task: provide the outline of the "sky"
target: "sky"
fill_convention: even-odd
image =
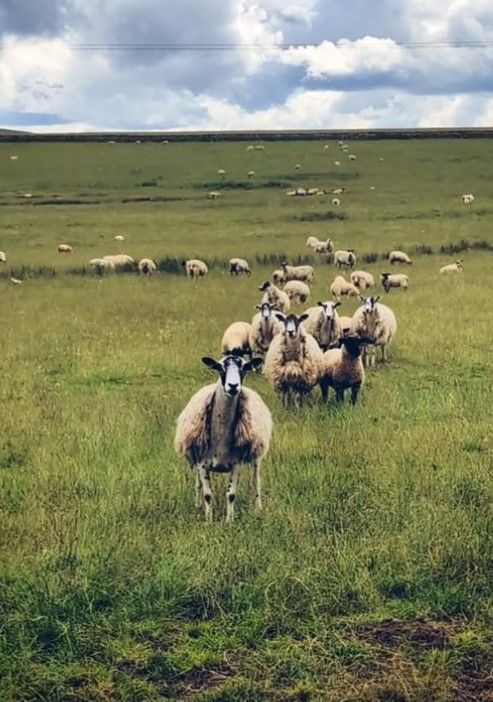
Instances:
[[[493,126],[493,0],[291,0],[0,0],[0,126],[39,131],[134,130],[191,130]],[[250,48],[223,51],[143,50],[108,50],[105,46],[119,44],[246,45]],[[450,46],[451,42],[476,42],[476,46]],[[93,51],[80,46],[98,45]]]

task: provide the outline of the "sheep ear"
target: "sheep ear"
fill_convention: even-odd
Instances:
[[[257,304],[254,306],[254,310],[255,309],[261,310],[262,309],[262,305]]]
[[[250,371],[255,370],[261,366],[263,362],[263,358],[259,357],[254,357],[244,364],[242,370],[245,373]]]
[[[203,363],[208,367],[218,372],[222,372],[223,371],[223,367],[222,366],[219,362],[214,359],[210,357],[202,357],[202,363]]]
[[[277,319],[281,322],[285,322],[286,317],[285,316],[284,314],[277,312],[275,315]]]
[[[359,295],[359,299],[363,302],[367,301],[365,300],[367,299],[363,296]]]
[[[298,319],[298,322],[301,323],[305,321],[309,318],[309,315],[307,313],[303,313]]]
[[[322,301],[318,301],[317,303],[317,307],[318,306],[324,307],[324,303]]]
[[[335,303],[333,303],[333,308],[336,308],[342,305],[342,303],[343,302],[339,301]]]
[[[378,296],[374,298],[373,301],[375,303],[379,301],[380,300],[380,296]]]
[[[337,344],[338,348],[341,348],[344,342],[344,337],[342,336],[338,338]]]

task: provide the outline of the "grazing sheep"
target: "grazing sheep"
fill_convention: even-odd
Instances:
[[[232,258],[229,262],[229,271],[230,275],[239,275],[244,274],[250,277],[251,273],[248,262],[246,260],[239,258]]]
[[[338,275],[331,284],[329,290],[331,295],[339,301],[342,296],[353,297],[359,297],[359,292],[353,283],[346,281],[344,277],[340,275]]]
[[[461,273],[463,270],[463,260],[458,260],[454,263],[445,265],[440,268],[439,273],[442,274],[450,274]]]
[[[125,237],[123,235],[119,234],[117,234],[116,236],[115,234],[114,240],[117,241],[121,242],[125,240]]]
[[[58,253],[73,253],[73,248],[71,245],[65,244],[59,244],[57,248]]]
[[[221,176],[225,176],[226,175],[226,171],[223,169],[218,169],[217,174]]]
[[[249,145],[246,147],[246,151],[253,151],[255,147],[253,145]]]
[[[339,166],[341,165],[340,162],[341,161],[334,161],[334,165],[338,167]]]
[[[347,250],[341,250],[335,251],[334,256],[334,262],[337,267],[342,268],[343,266],[351,268],[355,265],[356,261],[356,257],[352,248]]]
[[[301,165],[299,164],[295,164],[294,166],[294,170],[299,170],[301,169]]]
[[[380,346],[382,354],[382,362],[387,361],[387,348],[395,334],[397,326],[395,316],[392,310],[384,304],[378,302],[380,297],[361,298],[363,305],[358,308],[353,315],[352,322],[352,333],[369,339],[372,347],[365,348],[363,353],[365,366],[371,365],[375,365],[375,347]]]
[[[317,342],[303,327],[303,322],[308,318],[308,314],[303,314],[299,317],[293,314],[286,316],[276,312],[276,317],[284,326],[283,330],[274,336],[265,357],[264,373],[275,390],[281,394],[284,407],[288,407],[294,401],[298,400],[299,406],[303,404],[305,398],[319,381],[323,367],[323,354]]]
[[[0,251],[0,263],[6,263],[7,259],[7,257],[4,251]]]
[[[131,256],[123,254],[119,254],[115,255],[107,255],[102,258],[112,263],[114,268],[129,266],[135,264],[134,260]]]
[[[412,265],[412,261],[407,254],[401,251],[396,250],[389,253],[389,260],[390,264],[403,264]]]
[[[330,148],[329,144],[325,144],[324,146],[324,150],[328,150]]]
[[[32,193],[28,192],[27,192],[25,193],[24,194],[24,198],[31,199],[33,197]]]
[[[375,286],[373,275],[368,272],[364,271],[353,271],[350,276],[350,279],[354,286],[361,291],[363,291],[367,288]]]
[[[312,307],[306,310],[307,319],[303,325],[305,330],[316,340],[322,351],[325,351],[336,344],[341,334],[340,320],[336,309],[342,303],[329,301],[324,302],[318,301],[316,307]]]
[[[290,307],[290,301],[288,295],[284,291],[277,288],[274,284],[269,281],[266,281],[259,286],[259,290],[265,293],[262,299],[262,303],[269,303],[272,307],[272,308],[285,314],[289,313]]]
[[[208,275],[208,268],[206,264],[202,261],[198,259],[190,259],[181,263],[185,270],[186,276],[192,279],[195,279],[200,277],[204,277]]]
[[[272,280],[275,285],[278,285],[284,283],[284,274],[282,270],[276,269],[272,274]]]
[[[248,172],[248,178],[253,178],[256,174],[254,170],[252,170]]]
[[[306,246],[312,248],[314,250],[319,243],[319,240],[315,237],[313,236],[309,236],[306,241]]]
[[[217,191],[210,191],[207,195],[208,199],[215,200],[216,200],[221,196],[221,192]]]
[[[341,205],[340,204],[340,199],[338,198],[333,198],[332,201],[332,205],[337,206]]]
[[[256,499],[256,508],[261,509],[260,469],[262,460],[268,452],[272,430],[272,417],[268,408],[256,392],[243,386],[243,380],[247,372],[259,367],[262,361],[257,358],[246,361],[236,356],[227,356],[219,361],[207,357],[201,358],[204,364],[219,374],[219,382],[202,387],[191,399],[178,417],[175,438],[175,451],[187,459],[192,469],[196,470],[195,493],[195,505],[200,506],[201,493],[207,521],[212,521],[212,503],[211,472],[227,472],[231,475],[227,491],[227,503],[226,522],[234,519],[234,507],[240,466],[244,465],[252,467]]]
[[[337,195],[343,194],[344,190],[343,188],[336,188],[332,190],[332,194]]]
[[[138,265],[138,269],[141,275],[150,276],[157,270],[157,266],[155,262],[148,258],[144,258],[139,261]]]
[[[265,151],[265,146],[263,145],[255,145],[254,148],[254,150],[259,151]]]
[[[305,304],[310,296],[310,290],[309,286],[305,283],[301,281],[297,280],[293,280],[286,283],[284,287],[284,291],[288,296],[291,302],[301,304]]]
[[[356,161],[354,160],[358,160],[357,159],[356,155],[352,154],[349,154],[349,160]]]
[[[223,335],[221,346],[222,355],[231,355],[242,356],[246,354],[252,357],[252,354],[249,341],[251,330],[251,324],[244,322],[234,322],[228,326]]]
[[[402,288],[407,291],[409,278],[406,274],[397,274],[381,273],[381,283],[387,294],[391,288]]]
[[[288,262],[285,261],[281,263],[284,275],[285,281],[288,282],[291,280],[300,280],[307,283],[312,283],[314,275],[314,271],[313,267],[308,265],[294,266],[289,265]]]
[[[339,315],[339,322],[341,329],[341,333],[342,335],[346,335],[350,333],[352,324],[352,317],[346,316],[341,315],[340,317]]]
[[[115,267],[112,261],[104,258],[94,258],[89,261],[89,264],[94,270],[98,275],[103,275],[103,273],[110,270],[114,270]]]
[[[18,160],[18,155],[11,155],[10,157],[10,161],[11,160],[15,161]]]
[[[266,301],[260,305],[256,305],[256,309],[261,310],[252,318],[249,342],[252,354],[263,357],[267,351],[274,336],[283,329],[273,312],[276,309]]]
[[[464,205],[469,205],[473,203],[475,199],[474,195],[472,194],[465,194],[463,195],[462,196],[462,200]]]
[[[16,285],[20,285],[24,282],[22,280],[14,278],[15,277],[10,277],[11,282]]]
[[[338,340],[340,348],[327,350],[324,354],[324,366],[320,384],[323,400],[328,400],[328,387],[333,387],[336,394],[336,401],[341,403],[344,399],[345,389],[351,389],[351,397],[352,405],[356,404],[359,392],[365,380],[365,370],[361,355],[362,347],[369,343],[369,338],[353,335],[345,335]]]
[[[325,242],[318,242],[314,249],[316,253],[325,254],[330,254],[334,252],[334,244],[330,238]]]

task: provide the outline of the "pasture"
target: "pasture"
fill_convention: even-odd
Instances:
[[[354,142],[349,149],[358,159],[351,162],[335,142],[268,143],[264,152],[247,152],[244,144],[0,144],[0,247],[8,256],[0,268],[1,324],[0,393],[0,700],[122,700],[273,701],[485,701],[493,699],[493,474],[491,337],[493,325],[491,298],[493,192],[491,140]],[[250,321],[260,297],[258,286],[284,258],[315,263],[316,273],[310,304],[326,299],[336,270],[304,246],[309,234],[356,250],[358,267],[378,275],[390,267],[381,257],[395,247],[411,254],[409,291],[376,292],[395,311],[398,327],[387,365],[370,370],[357,405],[322,405],[318,388],[304,409],[286,411],[261,374],[247,376],[246,385],[257,390],[274,414],[274,438],[263,468],[264,511],[256,514],[245,474],[239,483],[236,522],[224,524],[226,477],[216,475],[212,485],[218,509],[211,525],[193,505],[193,475],[173,451],[174,421],[192,393],[215,378],[199,361],[203,355],[219,358],[221,333],[232,320]],[[113,253],[155,258],[162,270],[147,280],[131,272],[97,278],[86,265],[91,258]],[[211,263],[210,277],[192,283],[182,275],[179,261],[196,256]],[[347,189],[335,208],[331,196],[287,197],[284,192],[296,186]],[[252,278],[230,278],[226,264],[231,255],[249,259]],[[438,276],[439,267],[463,257],[463,275]],[[61,241],[75,247],[71,256],[55,252]],[[352,314],[358,303],[344,300],[340,314]],[[464,207],[461,194],[475,193],[474,205]],[[218,201],[207,200],[209,190],[222,190]]]

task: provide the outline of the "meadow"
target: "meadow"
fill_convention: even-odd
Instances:
[[[493,403],[491,274],[493,263],[493,141],[487,140],[354,142],[349,148],[358,158],[350,162],[335,142],[268,143],[264,152],[247,152],[244,144],[0,144],[0,247],[9,259],[0,268],[0,700],[78,701],[191,700],[199,702],[324,701],[457,702],[493,700]],[[193,475],[172,449],[175,419],[194,391],[215,378],[199,361],[204,354],[219,358],[221,334],[231,321],[250,320],[260,296],[257,287],[284,258],[316,263],[311,302],[328,299],[328,286],[337,272],[304,246],[308,235],[333,238],[337,248],[356,248],[358,266],[376,275],[390,267],[382,258],[394,247],[410,253],[409,291],[378,292],[395,311],[398,327],[387,364],[369,372],[357,406],[321,405],[319,391],[303,410],[286,411],[260,373],[245,382],[260,393],[274,415],[274,438],[263,471],[264,511],[256,514],[245,474],[239,483],[236,522],[224,524],[226,477],[215,477],[213,488],[218,507],[212,525],[193,506]],[[87,261],[112,252],[155,258],[161,271],[148,280],[130,272],[97,278]],[[330,197],[288,198],[284,192],[295,186],[347,189],[337,209]],[[191,283],[182,275],[179,263],[192,255],[212,264],[209,278]],[[249,259],[252,278],[230,278],[226,264],[231,255]],[[462,276],[438,276],[439,267],[458,258],[465,259]],[[58,242],[74,245],[73,255],[57,255]],[[475,204],[464,208],[460,195],[474,192]],[[357,302],[344,301],[340,314],[352,314]],[[222,189],[218,202],[205,197],[210,189]]]

